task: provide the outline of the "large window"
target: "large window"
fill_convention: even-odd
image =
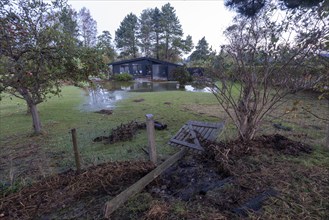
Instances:
[[[142,65],[138,64],[132,64],[133,69],[133,73],[134,75],[138,75],[142,74]]]
[[[153,77],[167,77],[167,67],[166,65],[154,64],[152,67]]]
[[[129,64],[122,64],[120,67],[120,73],[130,73],[129,68]]]

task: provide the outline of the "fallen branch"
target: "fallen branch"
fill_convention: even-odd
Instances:
[[[142,178],[134,184],[122,192],[114,198],[106,203],[105,206],[105,212],[104,217],[105,219],[109,219],[111,214],[123,204],[131,197],[139,192],[147,185],[160,175],[163,172],[184,156],[187,150],[183,148],[160,165],[155,169]]]

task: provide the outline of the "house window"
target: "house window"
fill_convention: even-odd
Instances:
[[[142,66],[139,64],[132,64],[133,70],[133,74],[139,75],[137,74],[142,74]]]
[[[122,64],[120,67],[120,73],[130,73],[129,68],[129,64]]]

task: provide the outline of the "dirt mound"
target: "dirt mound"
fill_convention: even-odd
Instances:
[[[132,140],[133,137],[137,134],[138,130],[142,129],[146,129],[146,124],[147,123],[143,122],[132,121],[125,124],[122,124],[117,127],[118,128],[112,129],[110,136],[100,136],[93,139],[94,142],[114,143],[121,141],[125,141]],[[154,121],[154,128],[157,130],[163,130],[167,128],[167,125],[157,121]]]
[[[237,216],[246,216],[256,212],[261,213],[262,207],[270,202],[271,198],[280,199],[283,201],[288,197],[297,199],[300,204],[306,207],[315,202],[326,200],[326,195],[321,196],[321,198],[314,198],[310,193],[306,195],[304,190],[311,189],[317,192],[328,189],[325,184],[326,180],[322,178],[328,174],[328,170],[321,168],[312,168],[286,161],[277,159],[282,154],[297,156],[303,153],[311,153],[311,147],[302,143],[291,140],[280,135],[274,135],[270,136],[261,136],[248,143],[239,140],[223,143],[225,142],[216,143],[203,141],[202,143],[205,150],[203,153],[192,151],[183,159],[164,173],[159,180],[148,188],[148,192],[161,201],[188,201],[187,210],[180,218],[199,218],[200,214],[197,207],[202,207],[202,213],[216,213],[224,219],[238,218]],[[284,212],[285,204],[283,205],[278,213],[270,213],[266,218],[274,218],[278,217],[280,212]],[[312,173],[312,177],[304,180],[302,177],[310,176]],[[303,185],[293,186],[297,178],[297,184]],[[178,218],[173,216],[165,219],[173,219]],[[303,201],[305,195],[309,200]]]
[[[28,187],[23,188],[21,191],[0,199],[0,211],[1,219],[26,219],[39,218],[50,214],[68,206],[82,199],[87,198],[90,196],[95,197],[98,195],[107,195],[114,196],[135,182],[155,167],[152,164],[147,162],[119,162],[115,163],[108,163],[88,168],[88,169],[78,174],[72,170],[47,178]],[[101,207],[99,207],[97,212],[101,212]]]
[[[283,136],[278,134],[274,134],[276,135],[263,135],[255,139],[254,143],[260,143],[259,147],[271,148],[279,151],[285,154],[290,155],[298,156],[302,153],[311,153],[312,151],[312,147],[304,143],[296,141],[294,141]]]
[[[121,141],[123,141],[132,140],[132,139],[135,135],[139,129],[145,129],[146,127],[146,123],[142,122],[131,121],[131,122],[124,124],[119,125],[119,126],[114,129],[112,129],[111,134],[108,136],[100,136],[93,139],[94,142],[99,142],[103,141],[106,143],[115,143]]]

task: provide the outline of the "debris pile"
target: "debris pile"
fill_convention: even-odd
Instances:
[[[45,216],[58,212],[63,208],[70,206],[84,199],[87,201],[86,208],[92,199],[98,196],[106,195],[115,196],[149,172],[155,167],[151,162],[134,161],[136,162],[123,162],[107,163],[88,168],[79,174],[72,170],[47,178],[30,186],[24,188],[16,193],[14,193],[0,199],[0,211],[1,219],[32,219],[45,217],[45,219],[52,219]],[[97,213],[101,214],[101,207],[98,207]],[[82,215],[86,213],[81,212]]]
[[[111,143],[109,144],[115,143],[121,141],[125,141],[132,140],[132,139],[136,134],[138,130],[142,129],[146,129],[146,123],[144,122],[131,121],[131,122],[124,124],[119,125],[117,128],[113,129],[112,130],[110,135],[108,136],[100,136],[93,139],[94,142],[98,142]],[[167,128],[167,125],[157,121],[155,121],[154,124],[155,129],[159,130],[163,130]]]

